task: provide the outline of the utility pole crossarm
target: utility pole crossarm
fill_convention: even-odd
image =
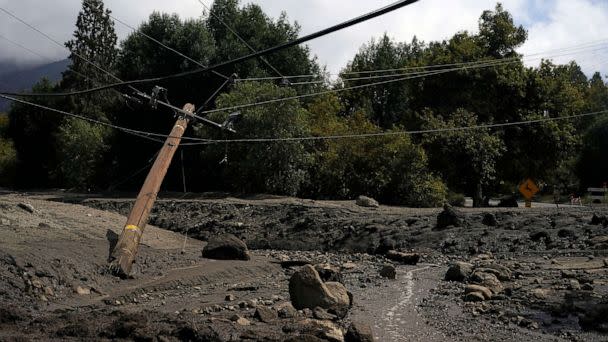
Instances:
[[[135,203],[130,213],[124,228],[118,241],[111,255],[110,262],[110,267],[113,272],[121,277],[125,277],[129,275],[131,271],[132,265],[136,257],[141,239],[148,221],[151,210],[156,200],[160,187],[170,165],[173,157],[179,146],[180,142],[189,122],[189,115],[182,115],[178,119],[157,157],[142,187]],[[195,109],[194,105],[190,104],[186,104],[182,111],[192,115]]]

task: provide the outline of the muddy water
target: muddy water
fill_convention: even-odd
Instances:
[[[355,298],[360,298],[357,302],[353,315],[353,319],[372,323],[374,333],[379,341],[418,341],[425,342],[446,341],[450,339],[435,328],[431,327],[420,313],[418,307],[424,298],[428,296],[429,292],[441,279],[441,270],[433,265],[420,265],[418,266],[403,266],[398,268],[396,280],[385,282],[382,289],[374,288],[362,289],[360,294]]]

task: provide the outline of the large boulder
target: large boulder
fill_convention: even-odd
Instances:
[[[372,208],[377,208],[379,207],[379,203],[375,200],[372,198],[371,198],[364,196],[360,196],[356,199],[356,203],[358,206]]]
[[[350,300],[347,289],[341,283],[333,282],[324,283],[315,268],[307,264],[293,274],[289,282],[289,290],[291,302],[295,308],[300,310],[305,308],[312,309],[319,307],[326,309],[343,317],[350,306]]]
[[[445,281],[456,281],[461,282],[466,280],[470,276],[473,271],[473,265],[469,263],[463,262],[455,262],[449,266],[448,270],[445,275]]]
[[[448,204],[444,204],[443,211],[437,215],[437,220],[436,229],[441,230],[445,229],[449,227],[463,227],[465,223],[464,215],[450,205]]]
[[[203,248],[202,255],[204,258],[220,260],[250,260],[248,249],[246,244],[235,236],[231,234],[225,234],[210,239],[207,245]]]

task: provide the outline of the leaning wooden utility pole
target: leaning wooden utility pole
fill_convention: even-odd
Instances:
[[[181,115],[178,119],[158,155],[155,162],[150,170],[133,207],[128,217],[126,224],[116,245],[111,255],[110,266],[111,270],[117,275],[124,277],[129,275],[134,261],[137,254],[139,245],[145,228],[148,222],[149,215],[157,197],[158,192],[176,151],[178,148],[189,121],[187,116]],[[193,114],[195,107],[191,104],[186,104],[183,109],[186,112]]]

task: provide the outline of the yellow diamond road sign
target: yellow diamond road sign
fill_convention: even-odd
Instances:
[[[533,198],[535,194],[539,192],[540,190],[536,184],[530,179],[528,179],[522,183],[519,187],[519,190],[524,197],[529,200]]]

